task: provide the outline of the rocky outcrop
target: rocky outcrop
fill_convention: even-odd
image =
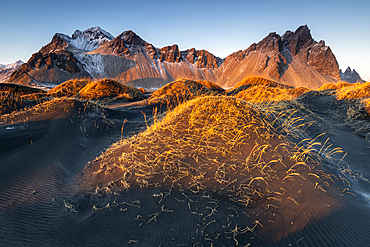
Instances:
[[[52,50],[48,53],[44,53],[40,51],[32,55],[32,57],[16,71],[11,75],[8,81],[12,83],[28,84],[32,84],[39,81],[58,85],[68,79],[79,77],[88,76],[90,75],[82,70],[82,66],[73,54],[73,53],[66,50],[58,50],[54,52]],[[40,73],[41,71],[50,72],[52,71],[52,73]],[[63,76],[60,75],[62,72]]]
[[[352,83],[360,82],[364,82],[364,80],[362,80],[360,76],[355,70],[354,68],[353,70],[349,67],[348,66],[344,73],[343,74],[341,69],[340,72],[340,76],[343,81],[346,81]]]
[[[180,51],[177,45],[173,45],[171,46],[167,46],[160,49],[159,50],[159,54],[157,55],[158,59],[162,62],[166,61],[171,63],[175,63],[175,62],[179,63],[179,62],[183,61]]]
[[[44,46],[40,49],[39,53],[46,54],[47,54],[54,51],[63,49],[67,47],[68,45],[66,36],[58,33],[53,36],[52,41],[48,44]],[[35,55],[34,53],[33,55]],[[69,41],[69,38],[68,39]]]
[[[286,45],[289,49],[291,53],[293,56],[297,54],[302,49],[306,47],[308,47],[313,44],[313,39],[307,26],[307,25],[299,27],[294,33],[292,31],[288,31],[282,36],[282,40]]]
[[[212,70],[216,69],[223,63],[223,59],[217,57],[205,50],[197,50],[194,48],[192,48],[185,51],[182,51],[181,54],[189,63],[194,64],[199,68],[207,68]]]
[[[288,47],[289,51],[293,56],[297,56],[309,65],[313,67],[317,71],[325,75],[338,79],[340,79],[339,66],[337,61],[330,47],[326,46],[324,41],[322,39],[319,43],[313,39],[307,25],[298,28],[295,32],[287,31],[282,37],[282,41],[285,47]]]

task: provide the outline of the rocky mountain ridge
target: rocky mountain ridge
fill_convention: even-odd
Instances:
[[[7,81],[13,72],[20,68],[20,67],[24,62],[20,60],[17,61],[11,64],[5,65],[0,64],[0,83],[3,82]]]
[[[360,82],[364,82],[364,80],[362,80],[359,74],[353,68],[353,70],[348,66],[344,73],[341,69],[340,71],[340,75],[342,80],[345,81],[352,83]]]
[[[89,77],[94,78],[114,78],[124,83],[147,88],[156,88],[176,79],[183,78],[194,80],[207,80],[215,83],[223,87],[231,87],[243,79],[252,76],[260,76],[294,86],[318,87],[327,82],[332,82],[340,79],[339,65],[330,47],[326,46],[324,41],[317,42],[312,37],[307,25],[299,27],[295,32],[288,31],[281,36],[275,33],[271,33],[259,42],[251,45],[245,50],[236,52],[222,59],[205,50],[197,50],[193,48],[181,52],[177,44],[158,48],[144,40],[132,31],[126,31],[115,37],[98,27],[91,28],[82,32],[78,30],[71,36],[56,33],[51,42],[32,55],[29,61],[12,74],[8,82],[21,84],[46,83],[57,85],[68,79]]]

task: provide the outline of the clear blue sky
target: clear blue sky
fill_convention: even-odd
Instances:
[[[248,48],[252,43],[260,41],[270,32],[274,31],[281,35],[287,30],[293,31],[301,25],[307,24],[314,39],[318,41],[322,39],[332,48],[342,70],[349,66],[355,69],[365,80],[370,80],[370,0],[334,1],[295,1],[291,0],[285,1],[250,1],[218,0],[208,1],[197,0],[177,1],[157,1],[153,0],[129,1],[111,1],[107,0],[91,1],[66,0],[62,1],[33,1],[15,0],[0,2],[0,64],[8,64],[20,59],[26,62],[30,56],[51,40],[54,34],[58,32],[70,35],[77,29],[84,30],[94,26],[98,26],[116,36],[126,30],[132,30],[145,40],[157,47],[178,44],[181,50],[193,47],[197,49],[206,49],[215,55],[223,58],[235,51]]]

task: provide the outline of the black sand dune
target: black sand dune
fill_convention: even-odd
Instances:
[[[70,181],[78,174],[85,165],[113,142],[121,138],[122,123],[125,118],[130,121],[125,124],[122,138],[135,133],[145,125],[141,111],[145,111],[145,109],[134,111],[119,111],[109,110],[102,112],[92,108],[84,110],[84,104],[75,100],[71,111],[61,118],[59,114],[54,114],[50,110],[48,117],[42,117],[42,121],[30,121],[23,123],[4,125],[0,126],[0,172],[1,176],[0,183],[0,206],[1,246],[21,245],[48,246],[62,245],[65,239],[69,239],[68,232],[61,233],[59,229],[69,229],[68,219],[66,219],[64,201],[66,197],[74,194],[75,190]],[[77,238],[66,244],[71,246],[73,241],[79,242]],[[26,118],[27,114],[21,117]],[[148,114],[150,118],[151,110]]]
[[[0,246],[238,246],[367,246],[370,241],[370,193],[369,182],[365,180],[370,176],[368,143],[365,131],[354,133],[361,126],[368,126],[369,120],[365,118],[348,118],[349,111],[357,109],[346,102],[339,102],[331,94],[309,92],[295,101],[281,103],[282,107],[297,110],[292,117],[305,117],[306,122],[314,121],[299,138],[315,138],[329,149],[340,147],[348,154],[342,159],[344,153],[333,154],[333,159],[323,159],[321,168],[334,181],[325,193],[319,190],[304,190],[288,200],[266,207],[246,207],[222,194],[215,195],[206,190],[196,194],[184,188],[159,186],[141,187],[133,184],[129,189],[102,186],[80,187],[81,180],[91,175],[87,165],[114,143],[144,130],[152,123],[153,106],[127,105],[110,105],[110,109],[88,106],[77,100],[59,102],[45,114],[24,113],[0,124]],[[315,176],[308,176],[303,179],[294,180],[307,185],[316,180]],[[322,155],[321,148],[312,151]]]

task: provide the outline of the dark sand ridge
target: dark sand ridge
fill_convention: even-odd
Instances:
[[[340,147],[345,152],[345,156],[338,166],[324,166],[338,176],[342,176],[351,182],[351,191],[343,191],[351,197],[347,199],[346,206],[327,217],[321,221],[323,231],[327,232],[336,241],[329,238],[321,245],[335,246],[366,246],[369,240],[365,237],[370,230],[366,222],[370,220],[369,213],[368,215],[370,204],[369,197],[370,186],[369,182],[370,172],[368,160],[370,156],[369,132],[370,126],[369,117],[364,108],[364,104],[359,100],[348,99],[342,100],[337,99],[336,91],[330,90],[325,90],[321,92],[312,91],[296,100],[289,102],[282,102],[283,107],[296,110],[296,116],[307,116],[305,121],[314,121],[313,125],[306,129],[305,133],[321,142],[327,146],[336,147]],[[348,86],[343,83],[339,83],[339,89],[343,87]],[[339,154],[336,158],[341,159],[342,154]],[[325,135],[318,136],[319,133],[325,133]],[[311,230],[312,226],[307,228]]]
[[[277,216],[273,216],[278,225],[292,218],[291,212],[298,208],[303,208],[299,213],[311,217],[309,222],[293,219],[293,224],[276,229],[266,230],[273,222],[261,226],[271,215],[272,205],[269,209],[254,207],[246,208],[231,200],[235,194],[233,189],[228,193],[217,195],[204,193],[194,194],[188,190],[170,190],[163,187],[136,188],[135,183],[127,190],[115,191],[111,195],[98,190],[81,194],[72,198],[68,196],[79,188],[70,181],[80,182],[78,174],[86,163],[95,157],[113,142],[120,139],[123,119],[129,120],[124,127],[124,138],[132,135],[145,125],[142,112],[147,114],[148,121],[153,111],[152,106],[121,107],[119,111],[115,110],[104,110],[104,116],[100,117],[92,107],[87,115],[84,107],[73,116],[56,120],[44,117],[43,121],[24,123],[20,116],[20,124],[0,126],[0,140],[8,143],[16,139],[10,150],[0,153],[0,199],[0,240],[3,245],[26,245],[41,246],[82,245],[86,246],[111,245],[158,246],[158,242],[165,246],[212,246],[234,246],[237,240],[240,246],[248,242],[255,246],[365,246],[369,241],[369,204],[358,192],[356,197],[349,193],[369,190],[365,182],[355,175],[358,181],[353,180],[349,173],[363,173],[365,177],[369,170],[366,166],[369,153],[366,140],[353,133],[352,129],[365,125],[368,120],[355,118],[350,121],[346,119],[348,101],[336,105],[335,97],[313,93],[309,93],[291,105],[282,107],[299,109],[292,117],[306,117],[307,121],[316,120],[306,131],[313,139],[325,131],[332,138],[325,144],[326,136],[321,136],[316,139],[327,146],[333,141],[333,147],[338,146],[349,152],[339,165],[349,165],[349,169],[342,169],[343,173],[333,165],[323,163],[326,173],[333,173],[339,180],[334,182],[347,183],[339,177],[348,179],[352,186],[351,190],[338,194],[346,203],[338,199],[330,189],[336,190],[329,178],[327,194],[333,194],[332,198],[296,194],[292,196],[300,205],[296,205],[291,199],[286,200],[290,205],[281,205],[277,210],[282,217],[281,222]],[[95,123],[105,119],[115,122],[112,129],[99,128],[94,130]],[[319,212],[320,205],[327,205],[328,200],[339,207]],[[256,188],[266,189],[263,180],[256,179],[250,184]],[[272,244],[270,240],[278,238],[282,232],[289,235]],[[350,143],[358,144],[352,153]],[[305,175],[309,174],[304,170],[296,170]],[[237,176],[236,171],[231,171],[230,176]],[[295,181],[307,181],[296,177]],[[287,199],[289,192],[281,196]],[[321,195],[326,193],[316,189]],[[266,211],[271,213],[261,217]],[[36,139],[32,146],[29,142]],[[263,158],[270,158],[265,153]],[[261,205],[267,201],[260,200]],[[253,233],[248,228],[253,229]]]
[[[232,242],[227,239],[230,231],[218,229],[207,235],[200,231],[212,221],[203,220],[200,225],[194,224],[193,228],[199,228],[199,236],[190,235],[186,238],[200,238],[202,243],[209,241],[220,244],[235,244],[240,241],[247,245],[253,236],[263,237],[265,242],[276,241],[304,228],[312,219],[319,219],[338,209],[342,203],[335,183],[346,185],[334,175],[325,173],[315,158],[310,156],[310,149],[314,143],[305,148],[295,145],[284,138],[291,130],[288,123],[283,127],[249,106],[245,102],[228,97],[201,97],[180,106],[166,116],[164,120],[153,125],[147,131],[129,139],[115,144],[101,156],[87,166],[82,179],[87,190],[101,190],[110,191],[117,187],[136,191],[136,187],[147,188],[153,193],[153,188],[157,188],[163,196],[171,198],[171,193],[196,196],[199,204],[205,204],[211,200],[221,204],[228,202],[240,218],[236,221],[240,224],[229,222],[235,230],[232,234]],[[220,226],[222,221],[227,222],[227,217],[217,216],[214,222]],[[120,206],[117,200],[107,206]],[[194,213],[189,205],[188,217]],[[275,125],[279,125],[280,131],[276,131]],[[142,242],[153,241],[150,237]],[[164,209],[173,203],[163,205]],[[174,208],[170,213],[176,214]],[[186,246],[190,242],[183,242]]]

